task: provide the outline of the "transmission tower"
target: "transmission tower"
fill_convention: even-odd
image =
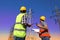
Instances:
[[[55,11],[54,9],[53,13],[56,13],[49,18],[54,18],[56,24],[57,22],[59,25],[59,30],[60,28],[60,9],[57,7],[55,7]]]

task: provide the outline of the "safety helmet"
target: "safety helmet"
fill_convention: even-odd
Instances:
[[[20,11],[26,10],[26,7],[24,6],[23,5],[20,9]]]
[[[41,16],[40,19],[41,20],[45,21],[46,17],[45,16]]]

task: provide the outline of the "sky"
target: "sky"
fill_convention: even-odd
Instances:
[[[52,11],[55,10],[55,6],[58,6],[56,7],[60,8],[60,0],[0,0],[0,33],[3,34],[8,34],[10,30],[10,29],[15,22],[16,17],[20,12],[20,10],[19,10],[21,6],[26,6],[27,10],[28,11],[31,7],[32,11],[32,17],[33,21],[32,19],[33,23],[36,23],[36,22],[39,23],[39,17],[43,15],[46,16],[46,22],[47,22],[50,33],[59,33],[59,28],[58,24],[55,24],[55,21],[52,19],[50,19],[51,14],[52,16]],[[33,27],[33,28],[37,28],[38,27],[34,24]]]

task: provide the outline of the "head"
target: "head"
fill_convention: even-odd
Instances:
[[[45,16],[41,16],[40,19],[40,21],[45,21],[46,17]]]
[[[26,13],[26,7],[24,6],[23,5],[20,9],[21,14],[22,13]]]

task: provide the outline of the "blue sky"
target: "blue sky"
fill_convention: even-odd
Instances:
[[[50,17],[52,15],[52,10],[54,10],[56,5],[58,8],[60,8],[60,0],[0,0],[0,31],[1,33],[8,33],[12,25],[15,23],[15,19],[16,17],[19,13],[20,11],[19,9],[21,6],[26,6],[27,9],[27,12],[31,8],[33,13],[32,13],[33,16],[32,17],[33,18],[33,21],[34,23],[39,22],[39,18],[41,15],[45,15],[46,16],[46,21],[49,27],[49,29],[51,33],[55,32],[58,33],[58,29],[59,29],[58,24],[55,24],[53,19],[50,19]],[[36,27],[35,25],[33,25],[35,29]],[[55,30],[55,29],[57,29]],[[57,28],[56,27],[57,27]],[[53,31],[52,31],[53,30]]]

